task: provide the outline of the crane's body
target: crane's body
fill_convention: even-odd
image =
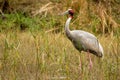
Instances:
[[[101,45],[98,41],[96,37],[92,34],[88,32],[81,30],[76,30],[70,31],[69,26],[70,20],[71,22],[72,17],[69,17],[67,21],[66,22],[65,28],[66,36],[70,39],[74,46],[79,52],[84,51],[88,52],[86,51],[88,51],[93,54],[99,57],[102,57],[103,55],[103,49]]]
[[[92,61],[90,56],[89,53],[91,53],[99,57],[103,57],[103,49],[101,45],[97,39],[94,35],[88,32],[81,30],[72,30],[72,32],[69,28],[69,25],[71,20],[73,17],[73,15],[74,13],[72,9],[68,9],[67,11],[62,14],[69,14],[70,15],[66,22],[65,27],[65,31],[66,35],[71,42],[72,42],[74,46],[79,52],[84,51],[88,53],[89,57],[90,65],[90,69],[92,66]],[[80,60],[80,64],[81,66],[81,62]]]

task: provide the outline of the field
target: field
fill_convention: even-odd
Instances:
[[[93,66],[92,70],[88,70],[88,63],[86,55],[83,51],[81,54],[77,51],[75,49],[67,38],[62,34],[61,33],[57,34],[45,34],[44,31],[43,32],[39,32],[34,34],[34,37],[30,32],[16,33],[9,33],[5,35],[3,33],[0,41],[1,47],[0,51],[5,54],[1,54],[1,62],[0,66],[1,74],[1,79],[14,80],[12,79],[19,80],[47,80],[45,79],[53,80],[57,80],[61,79],[66,80],[76,80],[80,79],[87,80],[94,80],[92,79],[99,80],[119,80],[120,78],[119,74],[120,70],[120,53],[119,55],[120,48],[120,44],[118,44],[119,40],[117,38],[103,37],[99,37],[100,41],[103,45],[104,49],[104,59],[100,59],[94,56],[92,56]],[[82,66],[82,70],[79,69],[79,56],[82,56],[82,62],[83,62]]]
[[[46,4],[41,5],[41,3],[40,2],[41,9],[40,7],[41,12],[37,13],[37,8],[32,14],[24,14],[21,12],[17,12],[9,14],[7,13],[3,14],[7,17],[3,18],[0,18],[0,80],[120,80],[120,25],[119,27],[120,21],[120,14],[110,13],[113,15],[111,16],[107,16],[100,14],[100,15],[104,16],[100,18],[94,13],[98,13],[94,10],[96,6],[91,2],[90,4],[92,5],[90,11],[93,10],[95,11],[89,15],[88,14],[83,7],[87,4],[87,0],[77,0],[82,2],[80,3],[82,4],[77,4],[76,6],[72,5],[76,12],[75,16],[70,25],[71,30],[76,29],[81,29],[89,32],[94,34],[98,39],[102,45],[104,50],[104,58],[99,58],[91,54],[92,59],[93,63],[93,68],[89,69],[88,65],[89,65],[88,61],[87,54],[84,52],[79,53],[74,47],[70,41],[67,38],[64,32],[64,25],[67,18],[66,16],[59,16],[58,14],[66,10],[70,6],[70,1],[68,0],[62,0],[65,1],[69,1],[64,3],[59,0],[51,0],[52,3],[50,3],[50,0],[46,0]],[[63,4],[63,7],[61,12],[60,8],[62,7],[57,8],[55,7],[60,5]],[[80,62],[80,57],[82,61],[82,68],[81,70],[79,64]],[[106,23],[105,24],[104,18],[108,19],[108,23]],[[80,12],[76,10],[80,7]],[[56,10],[54,14],[54,9],[57,9]],[[115,8],[119,8],[118,6],[116,7],[115,5]],[[110,0],[113,1],[115,0]],[[26,7],[29,8],[31,7]]]

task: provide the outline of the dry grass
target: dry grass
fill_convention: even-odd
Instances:
[[[80,79],[85,80],[91,80],[95,79],[100,80],[110,80],[110,79],[114,80],[118,80],[120,79],[119,75],[120,69],[120,61],[119,63],[120,57],[120,53],[119,55],[120,48],[120,44],[118,44],[119,40],[118,38],[114,37],[99,37],[101,43],[103,44],[104,50],[105,55],[103,60],[99,59],[96,57],[92,55],[92,59],[94,64],[94,66],[91,71],[88,68],[88,63],[86,53],[85,55],[83,51],[81,54],[73,47],[71,43],[64,35],[60,33],[58,34],[51,34],[53,33],[47,34],[46,35],[44,31],[42,32],[31,34],[30,32],[26,32],[20,33],[19,32],[6,34],[7,35],[2,34],[0,42],[1,47],[0,50],[1,54],[0,59],[0,68],[1,76],[0,78],[3,80],[14,80],[12,79],[21,80],[44,80],[48,79],[51,80],[55,79],[72,80],[76,80]],[[83,57],[82,58],[82,70],[80,70],[79,65],[79,56]]]

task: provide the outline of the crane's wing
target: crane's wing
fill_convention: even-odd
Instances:
[[[96,55],[101,55],[103,51],[102,48],[102,47],[95,36],[93,34],[80,30],[75,30],[71,32],[74,37],[74,39],[73,40],[77,43],[79,44],[80,43],[84,51],[87,51],[88,50],[92,53]],[[102,51],[101,52],[101,50],[102,50]]]

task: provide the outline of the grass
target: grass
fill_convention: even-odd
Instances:
[[[33,32],[35,33],[27,32],[15,32],[17,33],[12,32],[7,34],[2,34],[0,42],[1,47],[0,50],[1,54],[0,61],[1,65],[0,66],[1,79],[4,80],[4,79],[11,80],[37,80],[44,80],[48,79],[52,80],[56,79],[71,80],[83,79],[81,80],[91,80],[95,79],[100,80],[118,80],[120,79],[119,75],[120,69],[120,61],[119,63],[120,57],[120,53],[119,55],[120,48],[119,39],[116,37],[99,37],[101,43],[103,44],[104,50],[105,56],[104,54],[104,59],[102,60],[94,56],[92,56],[92,60],[94,65],[92,69],[90,71],[88,68],[88,63],[86,54],[83,51],[81,54],[74,48],[69,40],[62,33],[54,34],[53,33],[45,34],[45,31],[41,31],[39,32]],[[82,70],[79,69],[79,56],[83,57],[82,58]]]

